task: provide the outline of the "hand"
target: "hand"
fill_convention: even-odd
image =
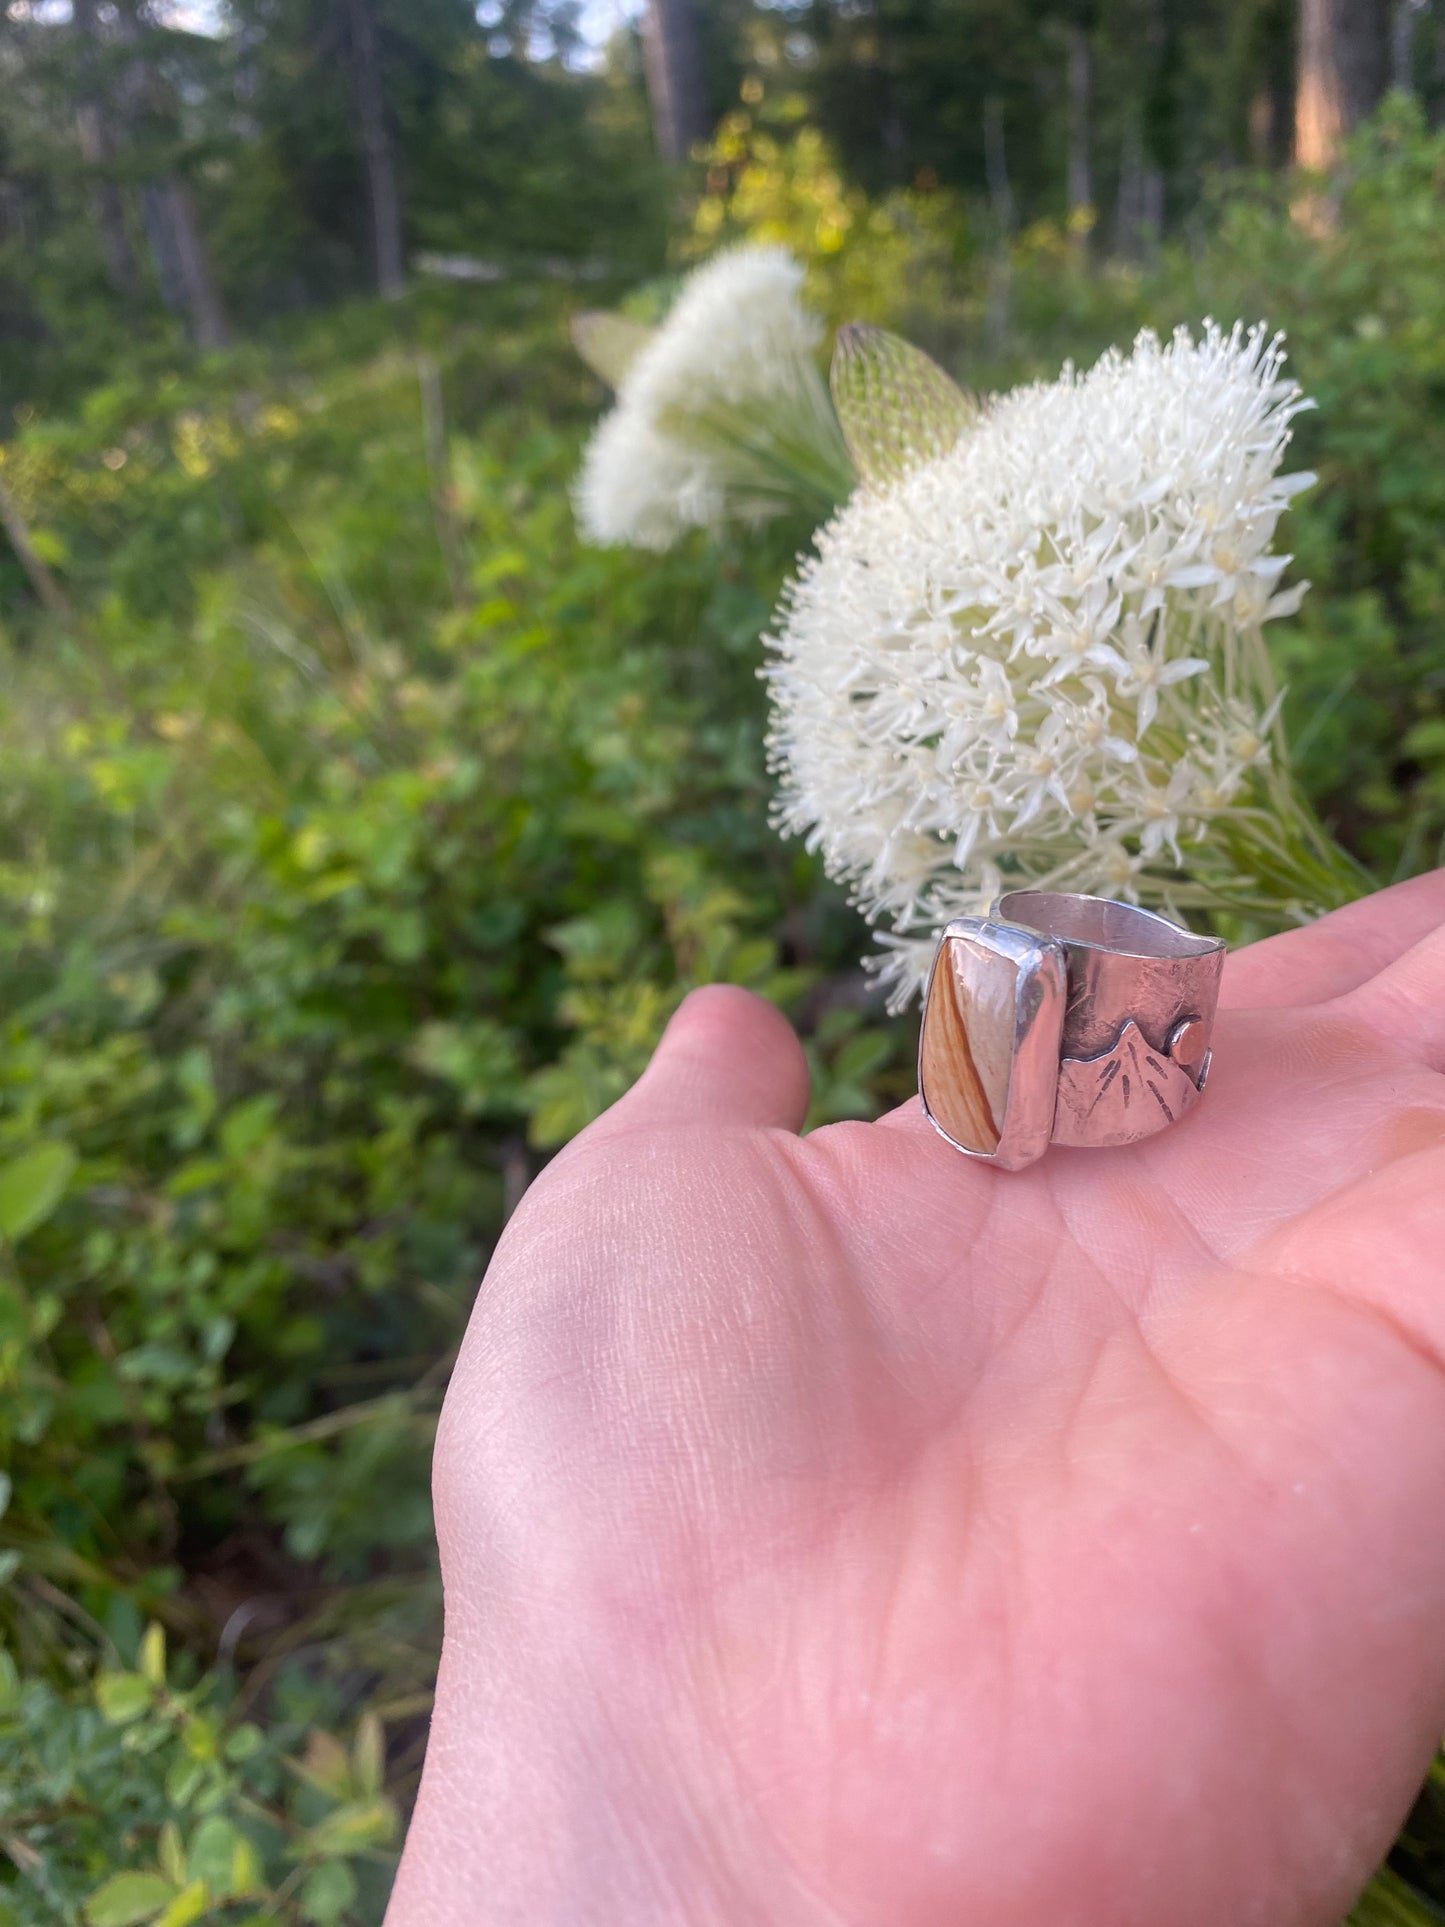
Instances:
[[[652,1927],[1323,1927],[1340,1920],[1402,1819],[1445,1718],[1445,871],[1231,957],[1208,1098],[1182,1125],[1127,1151],[1056,1151],[1017,1175],[969,1162],[935,1137],[914,1100],[884,1119],[796,1135],[807,1099],[804,1057],[783,1018],[743,991],[716,987],[687,999],[637,1087],[548,1167],[509,1226],[481,1292],[443,1416],[434,1474],[448,1621],[431,1750],[389,1921],[395,1926]]]

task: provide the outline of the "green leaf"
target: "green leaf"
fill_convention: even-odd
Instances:
[[[266,1890],[265,1872],[259,1852],[250,1839],[243,1835],[238,1834],[233,1853],[230,1877],[230,1891],[234,1898],[245,1898],[263,1895]]]
[[[223,1750],[228,1761],[239,1763],[253,1757],[264,1745],[264,1736],[261,1729],[253,1723],[243,1723],[232,1731],[225,1740]]]
[[[3,1517],[8,1509],[13,1490],[11,1478],[6,1474],[0,1471],[0,1517]]]
[[[167,1820],[161,1829],[158,1844],[158,1858],[162,1871],[177,1889],[184,1887],[187,1877],[187,1863],[181,1833],[174,1820]]]
[[[38,1144],[0,1168],[0,1235],[14,1244],[47,1220],[60,1203],[79,1160],[70,1146],[57,1140]]]
[[[1445,719],[1433,718],[1416,724],[1408,730],[1401,746],[1405,754],[1422,758],[1434,755],[1445,755]]]
[[[205,1918],[209,1908],[210,1897],[205,1881],[197,1879],[177,1894],[156,1920],[155,1927],[194,1927],[194,1923]]]
[[[383,1786],[385,1756],[385,1742],[382,1724],[374,1712],[368,1710],[361,1717],[358,1723],[352,1751],[353,1778],[358,1789],[365,1795],[378,1795]]]
[[[893,1040],[887,1033],[876,1031],[863,1031],[850,1038],[839,1051],[833,1065],[833,1074],[839,1081],[864,1083],[888,1062],[893,1052]]]
[[[776,962],[776,946],[772,938],[755,938],[732,945],[727,958],[726,971],[727,981],[747,986],[756,986],[773,968]]]
[[[341,1740],[321,1729],[314,1729],[309,1736],[305,1759],[289,1761],[293,1769],[310,1784],[335,1799],[345,1799],[351,1785],[349,1757]]]
[[[192,1837],[188,1859],[189,1872],[204,1882],[212,1895],[218,1898],[254,1897],[264,1891],[260,1861],[252,1842],[228,1819],[218,1813],[203,1820]]]
[[[183,1756],[173,1761],[167,1772],[165,1780],[165,1795],[172,1806],[183,1809],[189,1806],[200,1791],[207,1778],[205,1762]]]
[[[1347,1927],[1432,1927],[1445,1919],[1445,1915],[1388,1867],[1378,1873],[1349,1916]]]
[[[158,1623],[152,1622],[147,1628],[140,1645],[138,1670],[152,1686],[163,1687],[166,1679],[166,1642],[164,1630]]]
[[[573,344],[581,359],[610,387],[617,389],[637,356],[653,337],[655,330],[620,314],[603,311],[586,311],[573,318],[571,333]]]
[[[309,1855],[326,1855],[355,1853],[371,1847],[387,1845],[394,1837],[397,1821],[396,1810],[390,1801],[384,1798],[350,1802],[335,1809],[306,1833],[300,1850]]]
[[[97,1702],[103,1717],[111,1724],[124,1725],[140,1717],[152,1704],[153,1689],[149,1680],[139,1673],[101,1673],[96,1681],[95,1690]]]
[[[227,1157],[240,1160],[260,1144],[273,1129],[279,1109],[279,1099],[272,1093],[264,1093],[236,1105],[222,1123],[219,1134],[221,1146]]]
[[[170,1883],[159,1874],[142,1872],[124,1872],[113,1875],[85,1901],[83,1913],[87,1927],[135,1927],[135,1923],[150,1922],[166,1907],[173,1893]]]
[[[186,1721],[183,1737],[186,1750],[195,1760],[210,1764],[219,1758],[221,1749],[221,1733],[214,1716],[203,1713],[198,1713]]]
[[[356,1879],[344,1861],[336,1860],[320,1865],[309,1874],[300,1891],[299,1904],[302,1917],[323,1927],[335,1927],[356,1897]]]
[[[30,1307],[30,1331],[33,1339],[42,1341],[52,1333],[60,1321],[64,1308],[63,1302],[59,1295],[52,1291],[39,1291],[32,1297]]]

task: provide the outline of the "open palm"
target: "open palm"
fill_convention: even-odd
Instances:
[[[1179,1128],[1124,1151],[1057,1151],[1016,1175],[972,1163],[937,1139],[913,1102],[876,1124],[841,1124],[798,1138],[807,1078],[792,1032],[760,1001],[722,988],[689,999],[640,1085],[551,1165],[513,1220],[484,1285],[443,1419],[436,1483],[449,1621],[431,1753],[390,1919],[399,1923],[856,1923],[858,1927],[1321,1927],[1340,1918],[1401,1819],[1445,1716],[1445,872],[1230,958],[1209,1097]]]

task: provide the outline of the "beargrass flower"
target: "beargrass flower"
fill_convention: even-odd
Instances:
[[[689,528],[717,529],[730,518],[752,523],[799,505],[822,517],[846,497],[854,477],[817,357],[825,327],[802,301],[803,268],[784,247],[747,245],[724,251],[691,275],[662,325],[649,334],[615,317],[587,317],[574,337],[580,350],[617,388],[616,404],[596,429],[586,452],[574,499],[583,531],[593,543],[666,550]],[[601,322],[613,352],[625,326],[633,337],[621,364],[590,352]]]
[[[825,529],[785,593],[767,675],[774,701],[769,756],[779,779],[778,826],[805,838],[883,931],[879,966],[899,1007],[923,984],[937,931],[953,916],[977,912],[1016,881],[1122,897],[1175,911],[1208,904],[1276,920],[1305,916],[1366,888],[1363,877],[1314,823],[1290,779],[1263,625],[1296,610],[1307,584],[1280,585],[1290,557],[1274,547],[1280,515],[1312,476],[1278,472],[1305,397],[1282,373],[1283,347],[1261,327],[1224,333],[1209,323],[1198,341],[1181,328],[1166,345],[1146,330],[1127,356],[1111,350],[1091,371],[1020,389],[990,404],[950,447],[883,486],[863,487]]]

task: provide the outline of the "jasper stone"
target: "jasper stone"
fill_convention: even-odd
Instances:
[[[920,1045],[920,1083],[927,1110],[941,1129],[963,1148],[987,1155],[996,1151],[1005,1126],[1016,1031],[1019,963],[966,935],[945,939],[932,978]]]

